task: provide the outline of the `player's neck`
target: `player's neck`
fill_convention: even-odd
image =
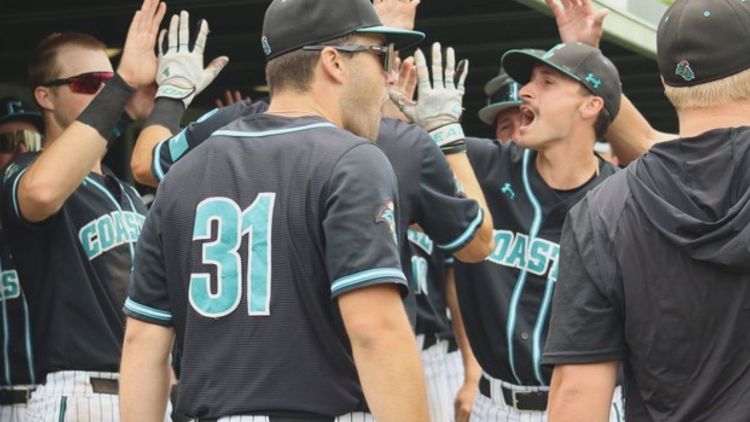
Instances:
[[[266,113],[287,117],[318,116],[329,121],[339,127],[343,127],[343,122],[341,118],[341,113],[317,99],[311,92],[304,93],[289,91],[283,91],[273,95]]]
[[[593,140],[586,142],[580,139],[574,140],[560,141],[549,147],[538,151],[535,163],[537,169],[541,177],[549,187],[558,190],[569,190],[577,188],[589,181],[595,173],[598,173],[599,165],[597,157],[593,154]]]
[[[678,111],[678,116],[680,128],[679,133],[680,137],[693,137],[714,129],[746,126],[750,126],[750,103],[746,102],[737,102],[729,104],[707,108],[695,109],[689,109]]]

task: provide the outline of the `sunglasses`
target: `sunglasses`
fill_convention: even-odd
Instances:
[[[347,46],[325,45],[320,45],[304,46],[302,50],[322,50],[327,47],[330,47],[340,51],[351,53],[364,52],[369,52],[382,55],[382,64],[386,73],[391,73],[395,59],[397,56],[393,42],[384,46],[379,46],[373,45],[367,46],[357,45]]]
[[[88,72],[67,78],[52,80],[41,85],[49,87],[56,86],[69,85],[72,92],[82,94],[95,94],[103,84],[105,84],[114,77],[114,72]]]
[[[26,148],[26,152],[38,151],[41,149],[42,139],[42,135],[37,132],[26,130],[20,130],[7,133],[0,134],[0,153],[14,153],[21,152],[19,147],[23,144]]]

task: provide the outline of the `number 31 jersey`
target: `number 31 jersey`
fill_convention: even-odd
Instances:
[[[137,247],[135,269],[125,312],[131,317],[151,323],[174,326],[183,356],[176,411],[190,417],[210,418],[246,414],[293,416],[315,415],[334,416],[366,409],[349,345],[335,298],[351,290],[380,283],[394,283],[406,294],[406,280],[400,266],[396,236],[398,224],[396,180],[389,162],[376,146],[317,117],[289,118],[264,114],[245,116],[214,133],[221,142],[205,142],[173,166],[162,182]]]

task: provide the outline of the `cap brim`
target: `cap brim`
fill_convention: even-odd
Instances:
[[[0,125],[8,122],[19,121],[27,122],[36,126],[40,133],[44,133],[44,126],[43,119],[41,115],[37,113],[24,112],[11,115],[7,115],[0,118]]]
[[[582,82],[580,78],[569,71],[533,53],[523,50],[510,50],[503,55],[501,60],[503,68],[509,76],[519,84],[524,85],[530,81],[534,66],[540,64],[544,64],[568,76],[578,82]]]
[[[507,109],[520,106],[522,103],[522,101],[508,101],[506,102],[500,102],[491,104],[486,106],[479,110],[478,115],[479,119],[484,123],[490,126],[494,126],[496,122],[497,115],[501,112]]]
[[[381,26],[375,26],[360,28],[355,31],[355,33],[368,34],[377,34],[384,35],[388,43],[394,43],[394,48],[398,50],[414,46],[421,42],[425,38],[425,34],[421,32],[401,29],[397,28],[384,26],[380,25]]]

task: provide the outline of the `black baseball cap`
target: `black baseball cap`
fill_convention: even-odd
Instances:
[[[6,97],[0,98],[0,124],[15,121],[24,121],[32,124],[37,127],[40,133],[44,133],[44,128],[42,115],[32,107],[18,98],[8,96]]]
[[[501,67],[499,75],[489,81],[485,85],[484,90],[487,97],[487,105],[478,111],[478,118],[487,125],[494,126],[497,116],[500,112],[510,108],[519,106],[523,103],[518,96],[520,88],[519,84],[509,77]]]
[[[618,113],[620,108],[622,89],[618,71],[612,62],[598,49],[582,43],[575,43],[559,44],[540,56],[529,49],[507,51],[502,58],[502,65],[511,78],[524,85],[530,81],[533,69],[538,64],[545,64],[579,82],[595,95],[603,98],[605,107],[613,120]]]
[[[676,87],[697,85],[724,78],[750,68],[750,12],[750,4],[745,0],[677,0],[665,13],[660,22],[657,32],[657,63],[665,84]]]
[[[267,61],[307,45],[317,44],[354,33],[385,35],[387,43],[394,43],[397,50],[415,45],[425,38],[425,33],[383,26],[372,4],[367,0],[274,0],[266,11],[263,26],[261,43]]]

